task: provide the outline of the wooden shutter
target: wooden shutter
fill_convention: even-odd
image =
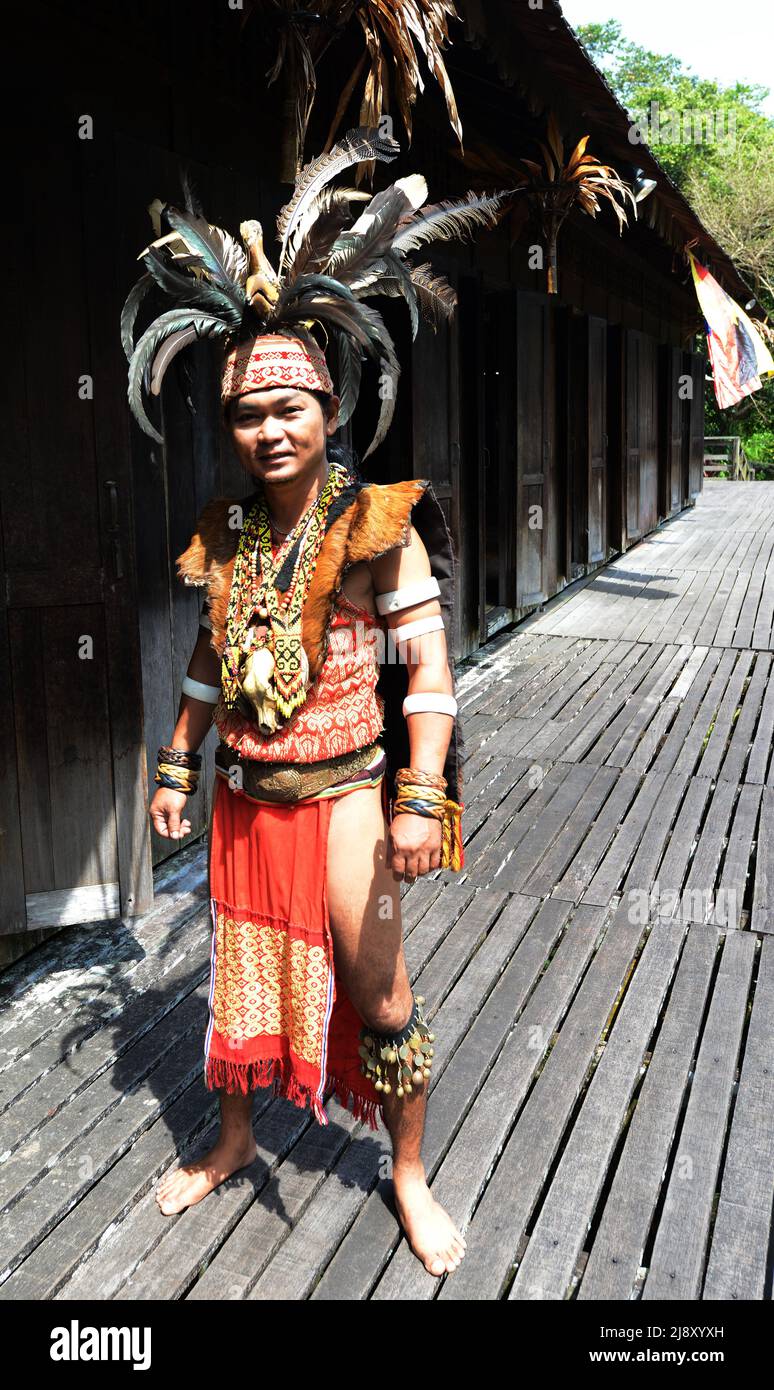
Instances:
[[[607,548],[607,325],[605,320],[593,316],[588,319],[588,517],[587,524],[588,538],[587,562],[593,564],[606,558]]]
[[[694,501],[701,492],[703,483],[704,433],[704,379],[707,363],[706,358],[700,353],[686,354],[692,379],[692,396],[686,413],[688,420],[688,501]]]
[[[672,345],[666,345],[661,348],[662,371],[662,409],[660,443],[660,513],[665,516],[673,515],[682,508],[683,501],[682,461],[685,405],[682,379],[684,371],[684,355],[680,349]]]
[[[455,657],[459,655],[461,646],[461,617],[459,596],[462,580],[462,560],[460,499],[461,491],[461,428],[459,379],[460,370],[459,327],[456,314],[449,323],[444,323],[435,330],[422,319],[412,350],[412,378],[415,385],[412,398],[413,476],[429,478],[442,508],[453,542],[457,566],[457,599],[454,610],[454,632],[452,637]],[[456,266],[450,261],[443,264],[443,273],[449,282],[456,285]]]
[[[626,470],[626,543],[639,538],[655,527],[658,519],[658,449],[657,368],[656,344],[653,339],[636,330],[628,330],[626,337],[625,446]]]
[[[13,179],[15,214],[6,224],[7,267],[29,267],[29,273],[8,273],[6,288],[8,318],[17,331],[3,335],[4,373],[12,406],[5,422],[8,462],[1,479],[4,676],[2,686],[3,774],[0,932],[8,933],[133,914],[147,909],[152,899],[139,654],[131,538],[132,502],[125,401],[125,365],[118,335],[119,306],[112,232],[117,225],[113,140],[79,141],[76,115],[43,121],[37,133],[34,114],[26,111],[15,144],[20,151],[35,147],[35,159],[21,162]]]
[[[556,589],[558,566],[559,533],[554,464],[555,390],[554,328],[552,306],[545,295],[524,291],[518,294],[517,326],[517,605],[524,608],[544,602]]]

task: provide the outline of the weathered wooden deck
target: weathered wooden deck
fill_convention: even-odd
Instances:
[[[199,1154],[212,1142],[216,1108],[200,1077],[210,958],[204,848],[190,845],[158,876],[155,909],[141,920],[70,930],[9,970],[0,980],[0,1207],[3,1211],[1,1291],[5,1299],[462,1298],[762,1299],[771,1297],[770,1240],[774,1171],[774,682],[769,683],[774,615],[774,484],[711,483],[697,506],[511,634],[503,634],[467,669],[461,684],[467,743],[466,874],[420,880],[403,898],[410,975],[435,1014],[437,1044],[424,1154],[435,1192],[466,1230],[468,1252],[458,1272],[439,1283],[410,1255],[391,1211],[383,1172],[389,1146],[331,1100],[326,1130],[285,1102],[255,1099],[259,1160],[193,1209],[173,1218],[159,1215],[154,1184],[178,1153]]]

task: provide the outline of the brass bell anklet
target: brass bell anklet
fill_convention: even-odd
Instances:
[[[372,1079],[378,1092],[389,1094],[395,1086],[397,1096],[401,1098],[429,1079],[432,1064],[434,1035],[429,1029],[421,1008],[425,1001],[424,996],[414,996],[412,1012],[405,1026],[395,1035],[382,1035],[367,1027],[361,1028],[359,1052],[361,1059],[361,1072]]]

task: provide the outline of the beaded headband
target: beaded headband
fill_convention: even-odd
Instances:
[[[224,402],[251,391],[269,388],[294,387],[312,391],[333,392],[333,383],[322,351],[313,340],[306,342],[297,337],[267,333],[235,347],[226,355],[221,382],[221,398]]]

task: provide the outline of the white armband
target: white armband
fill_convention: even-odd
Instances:
[[[221,694],[221,687],[203,683],[187,675],[182,680],[182,693],[191,697],[207,703],[216,704]]]
[[[421,580],[416,581],[396,590],[375,595],[376,604],[378,613],[382,615],[402,609],[439,596],[440,588],[437,580],[433,575]]]
[[[399,643],[414,637],[418,637],[432,631],[444,629],[444,623],[441,615],[434,615],[424,618],[418,619],[391,630],[395,641]]]
[[[425,712],[433,712],[447,714],[454,718],[457,713],[457,702],[454,696],[445,693],[423,692],[417,692],[406,696],[402,708],[404,716],[414,713]]]

